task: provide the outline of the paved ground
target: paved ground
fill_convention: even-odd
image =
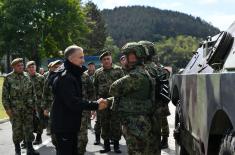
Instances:
[[[0,155],[14,155],[14,148],[11,139],[12,137],[11,126],[9,122],[5,122],[7,123],[0,124]],[[172,135],[174,127],[174,112],[175,108],[171,103],[170,106],[170,110],[172,115],[169,117],[168,118],[170,128],[169,149],[162,150],[162,155],[174,155],[175,153],[174,143],[175,143]],[[41,154],[42,155],[56,155],[55,150],[53,146],[50,141],[50,138],[44,134],[43,137],[43,144],[39,145],[40,146],[35,146],[35,150],[36,148]],[[93,145],[94,139],[94,135],[93,131],[89,130],[89,140],[87,148],[87,152],[86,155],[96,155],[100,154],[98,150],[102,149],[102,145],[100,146],[95,146]],[[122,155],[127,155],[127,150],[125,140],[122,138],[121,142],[120,140],[121,150],[123,151]],[[25,150],[22,150],[22,155],[25,155]],[[112,152],[105,155],[110,155],[115,154]]]

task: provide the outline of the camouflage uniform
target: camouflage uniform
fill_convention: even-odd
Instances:
[[[78,149],[79,155],[84,155],[86,151],[86,147],[88,142],[88,123],[90,123],[90,111],[83,111],[82,115],[81,126],[78,138]],[[93,100],[95,98],[94,93],[94,89],[93,82],[89,75],[88,75],[87,71],[83,73],[82,78],[82,90],[83,98],[87,100]]]
[[[153,117],[153,121],[157,121],[157,124],[156,122],[152,123],[153,129],[152,131],[154,136],[152,140],[150,145],[151,147],[155,147],[156,149],[160,149],[161,132],[162,125],[161,120],[162,122],[162,105],[159,100],[155,100],[155,106],[154,110],[155,110]],[[160,72],[157,68],[156,64],[152,62],[149,62],[145,63],[145,68],[148,72],[151,77],[155,79],[155,80],[159,78]],[[158,84],[157,82],[156,84]],[[160,122],[159,120],[160,118]],[[157,127],[157,131],[156,129]]]
[[[170,100],[169,95],[168,85],[169,83],[168,78],[166,78],[163,66],[158,66],[153,62],[152,62],[154,59],[158,61],[158,56],[157,58],[155,54],[156,52],[153,43],[148,41],[140,41],[139,44],[140,44],[144,47],[146,55],[145,60],[145,68],[148,72],[152,78],[154,78],[156,82],[155,89],[155,98],[156,106],[154,115],[153,119],[160,117],[161,119],[160,123],[153,123],[153,133],[157,131],[154,128],[158,128],[161,127],[163,132],[161,133],[164,133],[163,138],[160,144],[161,148],[167,148],[168,146],[168,142],[169,129],[167,120],[167,116],[170,114],[169,111],[168,104]],[[156,148],[157,150],[159,146],[155,144],[156,139],[152,139],[152,147],[158,147]],[[160,140],[158,136],[153,138],[157,138],[157,141]],[[156,133],[153,135],[157,135],[160,133]]]
[[[44,77],[38,73],[37,72],[34,76],[30,76],[28,73],[28,77],[29,76],[31,81],[32,81],[33,86],[34,94],[35,97],[33,103],[34,101],[36,111],[35,112],[37,119],[38,119],[37,122],[34,122],[36,126],[33,128],[35,128],[35,132],[39,133],[37,134],[42,134],[44,126],[43,117],[44,119],[43,110],[41,106],[42,102],[42,96],[44,80]]]
[[[123,133],[127,143],[128,151],[128,155],[156,155],[161,154],[158,149],[155,153],[149,146],[151,137],[153,136],[151,131],[152,129],[153,102],[151,99],[152,95],[152,80],[148,74],[142,66],[136,66],[135,68],[129,71],[127,75],[116,81],[111,85],[110,91],[110,95],[114,96],[114,98],[111,109],[118,112],[120,119],[121,117],[121,122],[123,126]]]
[[[168,123],[167,116],[171,115],[170,114],[169,108],[167,103],[162,103],[161,112],[161,133],[162,137],[169,137],[169,127]],[[165,67],[160,64],[156,65],[157,67],[157,69],[159,73],[160,80],[169,80],[169,72],[165,69],[163,68]]]
[[[28,77],[27,73],[24,72],[20,74],[13,72],[11,72],[5,77],[3,85],[2,98],[3,105],[6,111],[7,110],[12,110],[13,115],[10,119],[12,126],[13,138],[13,142],[18,145],[21,141],[25,139],[27,143],[32,142],[34,138],[33,133],[33,112],[35,107],[32,100],[33,98],[33,87],[29,77]]]
[[[44,110],[48,110],[50,113],[51,109],[53,100],[52,85],[50,83],[50,78],[53,73],[54,72],[46,72],[46,75],[43,77],[47,77],[44,80],[43,92],[43,96],[42,109]],[[51,122],[50,118],[48,118],[47,130],[47,134],[50,135],[51,135],[53,145],[57,146],[56,145],[56,140],[54,134],[51,134],[51,128],[50,130]]]
[[[122,69],[118,66],[114,65],[113,64],[111,69],[105,69],[102,67],[96,70],[95,74],[94,75],[94,81],[95,91],[97,99],[100,98],[105,98],[110,97],[109,94],[109,89],[112,83],[116,80],[124,76]],[[116,113],[117,112],[113,112],[109,109],[106,109],[102,111],[99,111],[98,115],[100,115],[101,122],[101,128],[102,132],[101,136],[104,140],[105,141],[113,140],[118,142],[121,138],[121,126],[120,121]]]

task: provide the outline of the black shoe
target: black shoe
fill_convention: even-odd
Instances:
[[[13,145],[15,145],[15,155],[21,155],[21,148],[19,143]]]
[[[113,142],[114,144],[114,152],[118,154],[122,153],[122,151],[120,149],[119,145],[119,141],[114,140]]]
[[[96,141],[95,139],[94,145],[99,145],[100,143],[100,135],[96,134],[95,135]]]
[[[46,135],[50,136],[51,134],[51,132],[49,131],[47,131]]]
[[[169,147],[168,144],[168,137],[163,137],[161,141],[161,149],[165,149]]]
[[[21,148],[24,149],[26,149],[26,144],[24,140],[22,144],[21,143]]]
[[[114,145],[114,140],[110,140],[110,145]]]
[[[33,145],[38,145],[42,143],[42,141],[41,134],[37,134],[36,138],[33,143]]]
[[[27,155],[40,155],[40,153],[35,150],[34,149],[32,145],[32,142],[27,142]]]
[[[100,150],[100,152],[101,154],[106,153],[111,151],[110,146],[110,141],[108,140],[104,140],[104,150]]]
[[[52,129],[48,128],[46,130],[46,135],[50,136],[51,134],[51,130]]]

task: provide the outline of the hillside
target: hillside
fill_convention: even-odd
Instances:
[[[129,7],[123,7],[115,8],[112,10],[106,9],[102,11],[102,14],[106,23],[107,28],[107,32],[114,40],[117,45],[121,46],[128,41],[147,40],[154,41],[158,41],[165,37],[174,37],[178,35],[188,35],[193,36],[199,38],[204,38],[210,35],[214,35],[218,33],[219,29],[214,27],[205,21],[197,17],[174,11],[164,10],[156,9],[158,8],[139,6],[133,6]]]

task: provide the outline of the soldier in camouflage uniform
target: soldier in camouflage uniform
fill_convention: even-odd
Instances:
[[[39,155],[39,153],[34,150],[32,144],[33,138],[34,140],[33,131],[33,111],[36,109],[32,100],[33,98],[33,87],[29,77],[24,71],[24,67],[23,60],[22,58],[17,58],[12,61],[11,66],[13,67],[13,71],[10,73],[5,77],[3,85],[2,98],[3,105],[7,113],[10,118],[11,124],[12,124],[13,140],[15,147],[15,153],[16,155],[20,155],[21,153],[20,143],[25,139],[26,141],[27,151],[27,155]]]
[[[84,155],[86,151],[86,147],[88,142],[88,126],[90,123],[90,118],[91,114],[90,111],[83,111],[82,115],[81,126],[80,131],[78,137],[78,149],[79,155]],[[87,71],[83,73],[82,78],[82,92],[84,100],[94,100],[95,97],[94,92],[94,87],[92,77],[91,78],[92,74],[90,73],[89,75],[88,69]]]
[[[103,66],[97,70],[96,71],[94,77],[94,82],[96,98],[105,98],[110,97],[109,94],[109,89],[112,83],[116,80],[124,76],[122,69],[118,66],[112,64],[112,59],[111,54],[109,51],[105,51],[100,57],[100,61],[101,60]],[[104,150],[100,150],[100,153],[105,153],[110,151],[110,140],[113,140],[114,144],[114,151],[117,153],[122,153],[119,149],[119,141],[121,138],[121,127],[120,120],[117,115],[116,112],[112,112],[110,109],[106,109],[102,111],[99,111],[101,122],[101,129],[102,133],[101,136],[104,140]]]
[[[54,71],[63,63],[59,60],[57,60],[55,61],[50,63],[49,65],[50,69],[48,73],[47,71],[44,76],[44,80],[43,93],[43,99],[42,108],[46,117],[49,117],[49,113],[51,110],[53,100],[52,87],[51,79],[55,73]],[[47,135],[51,135],[53,145],[57,146],[56,145],[56,142],[54,134],[51,134],[50,124],[51,124],[50,118],[48,118],[47,133]]]
[[[50,112],[53,100],[52,87],[52,86],[53,85],[49,84],[51,76],[52,77],[54,73],[54,71],[63,63],[59,60],[57,60],[52,62],[48,64],[49,71],[45,73],[44,74],[44,81],[43,92],[43,96],[42,109],[43,109],[45,114]],[[50,128],[50,120],[49,120],[47,128],[47,135],[51,135]]]
[[[168,144],[169,130],[169,126],[167,118],[170,114],[169,106],[168,105],[170,101],[166,101],[168,102],[163,103],[162,109],[161,126],[161,134],[162,138],[161,143],[161,148],[163,149],[168,148]],[[158,64],[157,63],[158,69],[161,73],[162,80],[163,79],[164,79],[168,81],[169,79],[170,74],[168,70],[164,68],[165,67],[160,64]]]
[[[88,63],[88,67],[87,71],[84,72],[87,74],[88,74],[89,78],[92,82],[93,89],[94,89],[93,80],[94,82],[94,75],[96,68],[96,67],[94,62],[90,62]],[[92,111],[90,114],[88,125],[88,129],[91,129],[92,127],[91,123],[91,119],[95,119],[94,118],[95,111]],[[93,92],[92,96],[93,96],[92,100],[96,99],[95,98],[95,92],[93,91],[92,94]],[[90,117],[93,116],[92,118]]]
[[[28,76],[29,76],[31,80],[33,85],[34,95],[35,96],[33,102],[34,102],[36,111],[33,113],[35,114],[34,117],[35,131],[37,134],[35,141],[32,143],[35,145],[41,144],[42,143],[42,139],[41,136],[43,132],[43,129],[45,125],[44,121],[45,121],[43,113],[43,109],[41,108],[42,100],[42,94],[43,90],[44,78],[43,76],[36,72],[36,65],[35,61],[29,61],[26,65],[27,73],[28,71]]]
[[[145,59],[145,69],[148,71],[152,78],[154,78],[158,84],[162,82],[164,82],[166,86],[168,86],[169,72],[166,71],[163,66],[158,63],[158,65],[152,60],[154,55],[155,55],[155,51],[154,44],[148,41],[141,41],[138,43],[145,47],[146,55],[147,55]],[[156,95],[156,101],[159,106],[157,109],[157,110],[161,117],[161,133],[162,139],[160,144],[162,149],[167,148],[168,148],[169,127],[167,119],[168,118],[166,117],[170,115],[168,104],[170,100],[169,97],[169,90],[167,87],[164,89],[166,90],[165,94],[166,98],[162,99],[162,96]],[[158,93],[161,93],[159,89]]]
[[[129,155],[160,155],[160,148],[156,150],[150,146],[150,141],[153,136],[152,130],[153,114],[155,105],[154,104],[154,89],[153,91],[154,82],[148,73],[145,69],[143,63],[143,59],[145,55],[144,47],[137,43],[128,43],[121,49],[126,56],[128,73],[123,77],[112,84],[110,90],[110,95],[114,96],[113,102],[110,97],[108,100],[110,105],[111,100],[112,102],[112,110],[117,111],[121,119],[121,122],[123,126],[123,134],[126,140]],[[155,130],[160,130],[159,128]]]
[[[95,136],[95,140],[94,145],[99,145],[100,143],[101,128],[100,121],[100,115],[98,113],[100,112],[96,111],[96,112],[94,111],[93,110],[91,115],[92,115],[94,119],[96,116],[95,126],[94,124]],[[86,72],[89,76],[89,77],[92,81],[92,82],[94,81],[95,65],[93,62],[89,62],[91,63],[88,63],[88,70]],[[95,93],[94,91],[94,95],[95,97]],[[94,88],[94,85],[93,86]]]

